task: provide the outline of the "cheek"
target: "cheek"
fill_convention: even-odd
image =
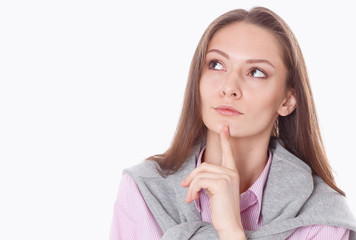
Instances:
[[[201,106],[201,113],[202,119],[205,125],[209,127],[209,122],[212,121],[211,110],[211,108],[214,104],[214,99],[216,99],[217,98],[213,95],[216,94],[216,87],[214,90],[214,86],[211,83],[211,82],[206,79],[201,79],[199,87]]]
[[[249,99],[246,101],[249,102],[250,108],[250,110],[253,110],[253,115],[252,113],[251,117],[253,116],[257,121],[258,119],[263,120],[261,119],[269,120],[275,117],[277,113],[279,107],[282,101],[282,95],[280,91],[276,91],[275,89],[266,89],[262,92],[254,92],[253,94],[249,95]]]
[[[202,106],[207,106],[205,105],[209,104],[209,100],[212,101],[210,100],[214,98],[212,98],[216,91],[216,87],[210,82],[205,79],[204,81],[203,78],[200,82],[199,91],[200,91],[200,95]]]

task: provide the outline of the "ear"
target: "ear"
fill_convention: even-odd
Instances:
[[[293,112],[296,107],[297,101],[295,96],[295,92],[294,89],[289,89],[287,93],[287,95],[285,99],[284,99],[282,103],[279,107],[277,113],[282,116],[286,116]]]

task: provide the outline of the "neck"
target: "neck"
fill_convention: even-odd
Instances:
[[[237,138],[231,137],[230,140],[236,165],[240,176],[240,193],[245,192],[258,178],[261,174],[267,162],[268,158],[268,146],[270,135],[264,137],[258,136],[253,136],[246,138]],[[219,134],[210,131],[209,130],[207,134],[206,145],[206,149],[204,153],[201,161],[221,166],[221,157],[222,155]]]

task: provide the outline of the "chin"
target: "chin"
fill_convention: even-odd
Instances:
[[[222,127],[225,125],[228,125],[230,130],[230,136],[233,137],[242,137],[242,134],[240,130],[239,132],[240,127],[236,126],[236,123],[232,124],[232,123],[226,120],[222,121],[220,121],[213,123],[209,122],[206,124],[204,123],[207,128],[207,130],[219,135]]]

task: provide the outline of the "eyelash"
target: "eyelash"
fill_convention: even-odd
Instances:
[[[253,67],[249,69],[249,75],[250,77],[250,73],[255,70],[257,70],[261,72],[266,76],[264,77],[259,77],[257,78],[262,78],[263,79],[268,78],[268,77],[267,73],[263,70],[257,67]]]
[[[213,69],[211,66],[212,63],[218,63],[222,65],[224,68],[224,64],[222,64],[219,60],[213,59],[214,60],[210,60],[207,65],[208,65],[208,68],[212,70],[216,70],[217,69]],[[220,71],[222,70],[218,70],[216,71]]]
[[[249,70],[249,75],[250,77],[250,73],[253,71],[257,70],[261,72],[266,76],[264,77],[258,77],[256,78],[260,78],[264,79],[269,77],[268,76],[267,73],[263,70],[257,67],[251,67]],[[217,70],[212,68],[211,65],[213,63],[218,63],[222,65],[224,68],[224,66],[219,60],[215,59],[211,60],[210,60],[207,65],[208,65],[208,68],[215,71],[223,71],[221,70]]]

